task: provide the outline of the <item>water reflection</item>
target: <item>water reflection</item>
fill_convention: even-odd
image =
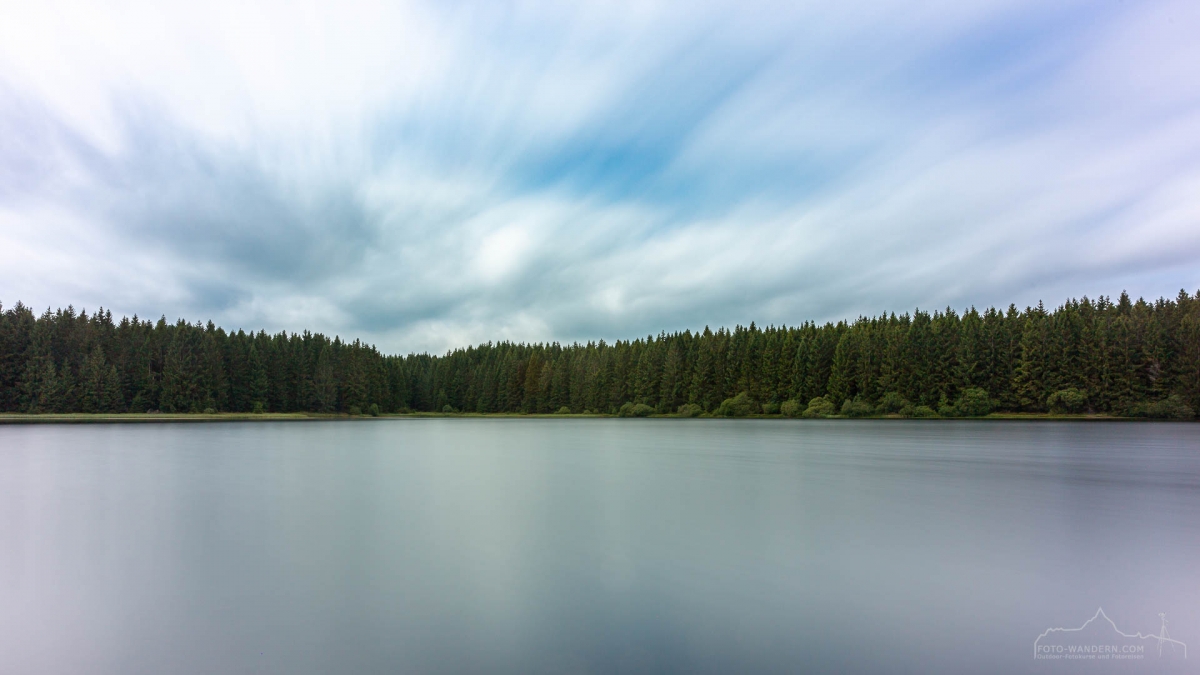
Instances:
[[[1175,639],[1200,647],[1200,442],[1195,425],[852,421],[429,419],[350,422],[0,428],[0,662],[11,672],[536,672],[540,671],[863,672],[1186,672],[1183,659],[1149,652],[1140,661],[1033,661],[1031,651],[1040,633],[1051,626],[1079,626],[1101,607],[1127,631],[1157,632],[1165,612]]]

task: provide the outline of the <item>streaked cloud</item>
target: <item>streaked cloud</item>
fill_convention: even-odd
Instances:
[[[708,2],[458,3],[9,3],[0,26],[0,300],[217,320],[226,327],[317,330],[367,338],[389,351],[435,350],[486,340],[611,339],[708,324],[789,323],[913,308],[1059,301],[1070,295],[1130,292],[1155,296],[1200,287],[1200,82],[1192,73],[1200,58],[1200,6],[1189,2],[1044,2],[910,3],[878,1],[865,4]]]

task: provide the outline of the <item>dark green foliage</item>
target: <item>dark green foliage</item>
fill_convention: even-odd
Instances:
[[[617,417],[647,417],[655,412],[655,409],[645,404],[627,402],[618,409]]]
[[[762,413],[770,415],[779,414],[780,410],[780,404],[774,402],[762,403]]]
[[[63,387],[59,378],[57,369],[49,358],[39,358],[30,361],[27,366],[23,380],[22,397],[25,403],[24,408],[26,412],[37,413],[64,412],[62,391]]]
[[[747,391],[742,391],[735,396],[722,401],[715,414],[724,417],[743,417],[759,412],[761,409],[749,395]]]
[[[959,416],[972,417],[980,417],[988,415],[991,411],[992,407],[992,403],[986,391],[980,388],[972,387],[964,390],[955,405],[956,412]]]
[[[1165,419],[1192,419],[1194,415],[1194,410],[1184,402],[1182,398],[1176,395],[1172,395],[1166,399],[1152,402],[1144,402],[1136,404],[1128,411],[1129,416]]]
[[[790,399],[780,404],[780,411],[782,415],[792,418],[800,416],[804,412],[804,407],[799,400],[794,399]]]
[[[833,403],[826,397],[821,396],[811,399],[808,406],[801,415],[806,418],[819,418],[831,415],[837,414],[837,409]]]
[[[899,414],[907,408],[911,408],[909,402],[902,397],[899,393],[893,392],[888,392],[881,397],[879,403],[876,407],[877,414]]]
[[[566,406],[561,406],[556,412],[556,414],[571,414],[571,409]]]
[[[378,417],[381,413],[379,405],[373,402],[368,409],[368,414],[373,417]]]
[[[846,399],[841,408],[841,414],[851,418],[868,416],[874,413],[874,408],[870,404],[858,397],[853,400]]]
[[[1058,414],[1083,412],[1087,407],[1087,397],[1086,393],[1078,389],[1072,387],[1054,392],[1047,398],[1047,406],[1051,412]]]
[[[116,367],[107,363],[101,348],[98,344],[83,362],[80,371],[80,411],[87,413],[103,413],[124,412],[120,379]]]
[[[812,417],[834,416],[849,399],[848,414],[944,415],[983,415],[988,411],[1089,411],[1120,415],[1179,417],[1200,407],[1200,296],[1181,292],[1174,300],[1072,300],[1053,310],[1044,307],[928,312],[860,318],[853,322],[690,331],[608,343],[546,344],[489,343],[434,355],[385,356],[369,345],[313,334],[227,332],[211,324],[123,319],[115,324],[109,311],[79,312],[70,307],[37,315],[22,304],[0,309],[0,412],[247,411],[277,412],[428,411],[547,413],[564,409],[616,414],[625,402],[661,413],[734,415],[773,414]]]

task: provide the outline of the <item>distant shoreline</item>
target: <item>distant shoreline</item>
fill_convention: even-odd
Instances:
[[[45,424],[122,424],[252,422],[278,422],[361,421],[434,418],[559,419],[618,419],[616,414],[556,414],[411,412],[407,413],[353,416],[347,414],[285,413],[61,413],[30,414],[26,413],[0,413],[0,425]],[[839,420],[857,419],[862,420],[981,421],[1029,421],[1132,422],[1179,421],[1094,414],[1060,415],[1045,413],[994,413],[983,417],[952,417],[914,418],[895,415],[861,417],[831,416],[820,419]],[[648,416],[640,419],[773,420],[803,420],[780,415],[754,415],[739,417],[700,416],[694,417],[665,414]]]
[[[312,333],[227,332],[214,324],[114,319],[109,311],[47,310],[39,316],[22,303],[0,313],[0,411],[14,415],[121,414],[162,410],[156,421],[325,419],[332,415],[449,414],[476,412],[486,415],[613,414],[624,417],[721,416],[976,418],[996,413],[995,419],[1083,419],[1090,412],[1103,417],[1193,419],[1200,408],[1200,331],[1200,296],[1181,291],[1176,300],[1132,301],[1129,297],[1070,300],[1054,310],[1038,307],[936,312],[890,313],[834,323],[687,330],[613,342],[533,343],[492,342],[435,354],[384,355],[368,344]],[[38,417],[38,421],[146,421],[145,417]],[[183,411],[201,411],[215,418],[196,418]],[[287,417],[272,416],[268,411],[296,413]]]

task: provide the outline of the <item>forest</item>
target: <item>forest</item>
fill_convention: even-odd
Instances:
[[[488,343],[438,354],[383,355],[372,345],[311,333],[228,332],[212,323],[114,318],[109,311],[46,310],[39,316],[22,304],[0,309],[0,412],[44,413],[89,412],[302,412],[371,415],[414,412],[539,413],[711,416],[778,415],[814,417],[895,415],[917,417],[980,416],[995,412],[1090,413],[1135,417],[1192,418],[1200,403],[1200,296],[1181,291],[1175,300],[1073,299],[1052,310],[1037,307],[888,314],[835,323],[691,330],[630,340],[561,344]]]

